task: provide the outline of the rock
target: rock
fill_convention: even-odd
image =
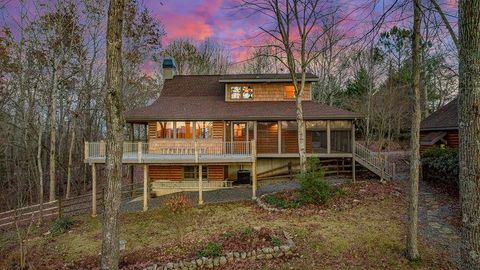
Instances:
[[[242,252],[241,254],[241,258],[244,259],[246,258],[246,252]]]
[[[280,250],[278,246],[275,246],[273,249],[274,253],[275,252],[281,251]]]
[[[247,252],[246,255],[246,257],[250,257],[251,256],[251,252]]]
[[[174,264],[170,262],[171,263],[167,263],[166,267],[168,268],[166,269],[173,269],[174,268]]]
[[[239,258],[240,257],[240,253],[239,252],[235,252],[233,253],[235,258]]]
[[[201,266],[205,263],[204,262],[201,258],[197,259],[196,260],[196,265]]]
[[[272,259],[273,257],[273,255],[271,254],[266,254],[265,258],[268,259]]]
[[[126,249],[126,240],[119,240],[119,250],[122,251]]]
[[[280,247],[280,251],[281,250],[284,252],[288,251],[290,248],[288,245],[281,245]]]
[[[257,259],[261,259],[260,260],[265,258],[265,256],[262,252],[260,255],[259,253],[256,257]]]
[[[207,266],[205,267],[210,269],[214,267],[213,263],[211,262],[209,262],[205,265]]]
[[[227,260],[229,258],[233,258],[234,254],[233,256],[233,252],[228,252],[226,255]]]
[[[253,257],[256,257],[256,252],[254,249],[251,253],[252,258]]]
[[[225,256],[221,256],[220,259],[219,263],[221,264],[219,265],[225,265],[227,262],[227,260]]]
[[[283,252],[280,251],[274,254],[275,259],[276,258],[279,258],[283,256],[284,255]]]

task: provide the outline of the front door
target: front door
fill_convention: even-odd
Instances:
[[[232,129],[232,137],[231,135],[233,147],[235,153],[245,153],[247,144],[245,143],[248,139],[248,135],[247,122],[233,122]]]

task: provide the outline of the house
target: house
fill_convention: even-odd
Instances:
[[[420,131],[420,150],[424,151],[429,148],[434,147],[441,147],[441,146],[454,148],[458,148],[459,144],[458,117],[458,99],[456,98],[436,111],[422,121]]]
[[[251,177],[252,198],[256,197],[258,175],[267,175],[269,171],[295,166],[299,161],[297,136],[296,105],[292,81],[289,74],[245,74],[223,75],[176,75],[175,62],[171,59],[166,59],[163,64],[165,82],[159,98],[151,105],[126,111],[126,122],[132,126],[143,127],[146,136],[135,142],[133,136],[124,145],[123,163],[130,165],[141,165],[144,169],[144,208],[148,209],[148,199],[150,194],[160,195],[187,190],[199,192],[199,204],[203,203],[203,191],[208,190],[232,187],[233,182],[244,179],[249,183]],[[381,167],[385,176],[393,175],[393,168],[386,172],[385,160],[373,155],[363,146],[356,146],[354,120],[362,117],[356,113],[312,101],[312,84],[319,79],[314,75],[308,73],[303,98],[303,115],[306,122],[306,151],[308,157],[345,160],[355,163],[355,158],[366,167],[378,171]],[[105,162],[105,144],[101,142],[85,142],[85,162],[92,165],[92,179],[96,182],[95,165]],[[356,172],[353,165],[353,179]]]

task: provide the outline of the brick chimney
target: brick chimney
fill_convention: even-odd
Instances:
[[[162,66],[163,72],[163,76],[165,80],[171,79],[175,76],[177,71],[176,68],[176,64],[174,59],[172,58],[164,58],[163,61]]]

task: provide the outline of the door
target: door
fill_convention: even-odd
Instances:
[[[233,122],[232,129],[232,141],[234,153],[238,154],[242,154],[246,153],[247,149],[246,149],[247,144],[245,143],[248,139],[248,135],[247,122]]]

